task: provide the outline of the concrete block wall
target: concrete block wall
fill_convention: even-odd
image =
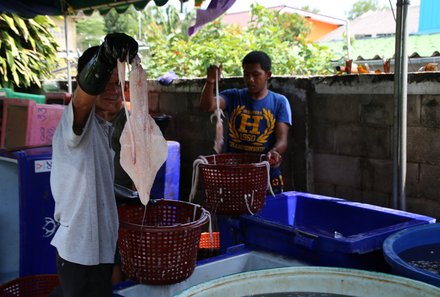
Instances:
[[[292,110],[293,124],[289,133],[289,148],[283,157],[282,167],[286,190],[293,190],[309,192],[389,207],[392,207],[393,131],[394,103],[392,75],[351,75],[347,76],[315,77],[308,78],[276,77],[271,79],[271,89],[285,95],[289,100]],[[426,73],[424,74],[410,74],[408,89],[408,125],[407,210],[440,218],[440,199],[437,194],[440,190],[440,90],[440,73]],[[204,79],[181,79],[168,86],[162,86],[154,81],[150,81],[150,112],[169,114],[173,118],[164,136],[168,139],[178,141],[181,145],[181,200],[187,200],[190,193],[193,161],[200,155],[208,155],[213,153],[214,125],[209,122],[209,115],[198,109],[199,95],[204,84]],[[233,87],[242,87],[242,78],[228,78],[221,81],[220,90]]]
[[[393,75],[365,75],[318,78],[311,79],[314,91],[308,98],[311,130],[310,137],[310,146],[313,153],[313,188],[308,188],[311,192],[388,207],[392,207],[393,153],[393,122],[394,112]],[[440,139],[438,135],[440,131],[440,73],[417,74],[409,74],[408,101],[406,201],[407,211],[424,214],[440,218],[440,165]]]

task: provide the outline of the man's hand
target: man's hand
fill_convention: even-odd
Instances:
[[[282,158],[281,154],[279,154],[274,148],[267,153],[267,159],[269,163],[272,167],[276,167],[280,166],[281,162],[282,162]]]
[[[114,68],[116,65],[117,60],[122,61],[131,62],[136,55],[138,51],[138,43],[131,37],[123,33],[111,33],[106,36],[104,41],[102,44],[98,53],[98,59],[103,62],[106,62]],[[127,53],[129,56],[129,61],[126,61],[127,57]]]
[[[206,79],[208,83],[214,84],[216,79],[216,71],[218,74],[218,80],[220,81],[222,74],[222,64],[219,65],[221,66],[211,65],[207,68],[207,79]]]
[[[215,90],[216,75],[219,81],[220,81],[222,73],[222,63],[218,66],[214,65],[210,65],[207,69],[207,77],[200,98],[200,106],[201,110],[208,112],[212,112],[216,110],[217,106],[216,102],[216,98],[213,94]],[[220,96],[220,108],[225,110],[225,103],[224,99]]]
[[[129,56],[129,63],[136,56],[138,49],[138,45],[136,41],[128,35],[121,33],[113,33],[107,35],[98,52],[87,64],[78,76],[78,83],[82,90],[89,95],[96,96],[103,92],[117,63],[117,60],[124,61],[127,59],[127,53]]]

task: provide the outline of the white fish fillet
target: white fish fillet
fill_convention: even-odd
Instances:
[[[223,122],[222,117],[223,116],[224,117],[223,111],[220,109],[220,105],[219,100],[220,102],[219,91],[219,82],[218,71],[216,71],[215,89],[216,95],[216,110],[211,116],[211,123],[214,116],[216,119],[216,134],[214,142],[214,147],[213,147],[216,152],[217,153],[221,153],[224,142]]]
[[[216,135],[214,141],[214,145],[213,147],[216,153],[221,153],[224,142],[224,138],[223,133],[224,135],[223,128],[222,119],[223,111],[219,109],[217,109],[211,116],[211,122],[214,117],[216,118]]]
[[[147,81],[145,72],[141,65],[137,56],[132,63],[132,69],[130,73],[130,91],[131,113],[124,128],[120,138],[121,148],[120,160],[122,168],[125,170],[133,181],[139,194],[141,202],[146,206],[150,198],[150,192],[157,173],[160,168],[166,160],[168,155],[168,145],[155,121],[149,114]],[[131,138],[130,126],[133,133],[133,142]]]

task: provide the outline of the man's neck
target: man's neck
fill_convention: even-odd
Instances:
[[[96,112],[101,118],[109,122],[113,121],[116,117],[118,115],[119,111],[110,111],[100,110]]]

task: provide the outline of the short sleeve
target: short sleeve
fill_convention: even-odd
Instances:
[[[285,123],[291,126],[292,124],[292,120],[291,109],[290,104],[288,100],[285,96],[281,95],[279,97],[279,105],[277,117],[277,121]]]
[[[81,135],[76,135],[73,130],[74,115],[73,106],[73,100],[71,100],[64,112],[62,118],[60,122],[60,127],[62,130],[62,135],[68,146],[73,147],[77,146],[82,140],[85,133],[87,133],[88,129],[90,125],[92,115],[94,115],[95,111],[95,106],[93,106]]]
[[[234,100],[239,97],[239,93],[238,89],[228,89],[223,91],[219,94],[223,99],[224,97],[225,102],[226,110],[230,110]]]

